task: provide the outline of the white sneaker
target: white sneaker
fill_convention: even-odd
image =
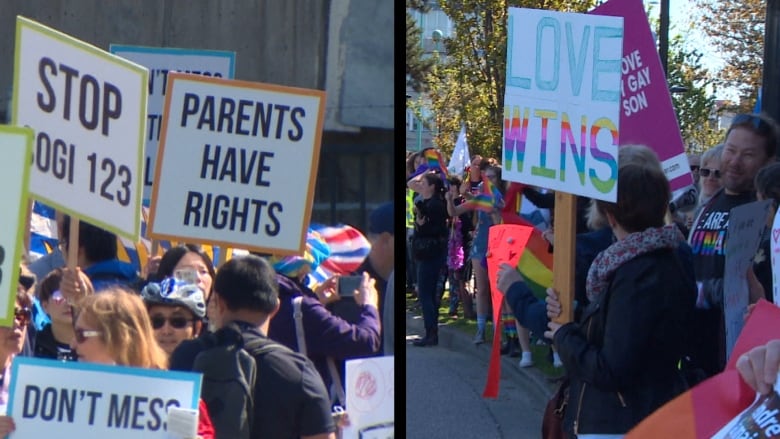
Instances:
[[[521,368],[525,368],[533,366],[534,362],[533,364],[532,356],[530,352],[523,352],[521,360],[519,362],[519,367]]]
[[[553,353],[553,365],[555,368],[559,368],[563,367],[563,364],[558,354],[557,353]]]
[[[473,343],[477,345],[481,344],[485,342],[484,331],[483,329],[478,329],[477,332],[474,337],[473,342]]]

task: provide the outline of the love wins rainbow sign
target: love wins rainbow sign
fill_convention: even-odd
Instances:
[[[509,8],[507,53],[507,77],[504,107],[503,179],[608,201],[616,201],[617,189],[622,44],[623,40],[623,17],[598,16],[531,9]]]

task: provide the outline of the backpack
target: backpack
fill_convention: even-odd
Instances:
[[[201,390],[201,398],[206,404],[218,439],[248,439],[251,433],[254,410],[254,391],[257,378],[257,365],[255,359],[269,352],[286,348],[281,345],[259,337],[245,337],[237,324],[232,323],[213,334],[207,335],[205,342],[207,347],[195,357],[192,370],[203,374]]]

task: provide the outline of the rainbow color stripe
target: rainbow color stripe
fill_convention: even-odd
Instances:
[[[445,178],[449,176],[445,166],[442,166],[444,162],[440,152],[435,149],[431,148],[424,151],[424,157],[427,161],[429,168],[439,168],[442,172]]]
[[[484,211],[489,213],[493,211],[494,205],[494,200],[492,196],[483,193],[476,195],[471,199],[467,203],[476,209]]]
[[[533,228],[532,232],[524,251],[518,263],[517,268],[536,297],[542,299],[546,298],[546,289],[552,286],[553,276],[553,256],[549,249],[549,243],[543,238],[540,229]],[[519,224],[534,227],[531,223],[519,215],[519,201],[522,196],[522,185],[518,184],[507,191],[506,205],[502,211],[502,219],[505,224]]]

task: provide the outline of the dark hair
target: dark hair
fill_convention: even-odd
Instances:
[[[756,191],[762,193],[766,199],[774,199],[776,208],[780,203],[780,163],[774,162],[761,168],[756,175],[754,182],[755,184]]]
[[[631,163],[624,166],[620,166],[618,172],[618,187],[616,203],[597,201],[598,206],[602,212],[611,214],[617,223],[629,233],[643,231],[648,228],[663,226],[671,195],[669,184],[661,168],[656,165],[636,163]]]
[[[115,259],[117,256],[117,236],[113,233],[81,220],[79,223],[79,230],[78,247],[84,249],[84,255],[87,260],[92,263]],[[69,247],[70,243],[70,216],[66,214],[63,218],[62,234],[61,238]]]
[[[47,274],[44,278],[38,285],[37,295],[40,301],[43,302],[50,300],[53,293],[60,288],[60,284],[63,274],[63,270],[60,268],[55,268]]]
[[[458,176],[453,174],[448,176],[447,179],[448,182],[451,187],[457,187],[461,185],[462,183],[462,179]]]
[[[435,187],[434,192],[434,196],[436,196],[443,199],[446,190],[442,178],[438,174],[428,173],[423,176],[423,177],[429,185],[434,185]]]
[[[204,252],[201,246],[193,244],[181,244],[166,251],[160,261],[158,269],[154,276],[150,276],[150,280],[158,282],[167,277],[171,277],[177,264],[187,253],[192,252],[199,255],[208,269],[213,281],[215,277],[215,272],[212,261],[208,254]],[[207,291],[206,294],[211,293]]]
[[[415,172],[415,168],[414,163],[417,158],[420,154],[419,152],[414,152],[407,156],[406,163],[406,174],[407,176]]]
[[[221,266],[214,281],[214,291],[225,303],[230,311],[242,310],[256,311],[269,314],[275,310],[279,303],[278,284],[275,278],[275,272],[269,262],[262,258],[252,255],[248,255],[240,257],[236,257],[228,261]]]
[[[502,196],[506,194],[506,183],[502,177],[502,166],[495,164],[488,167],[485,171],[487,172],[487,169],[491,169],[496,175],[496,182],[495,186],[497,190],[498,189]]]
[[[30,291],[35,286],[35,275],[31,273],[25,264],[21,264],[19,268],[20,272],[19,283],[16,290],[16,301],[24,307],[28,308],[32,307],[32,299]],[[23,278],[32,279],[34,283],[30,285],[26,282],[22,281]]]
[[[767,114],[763,112],[759,114],[739,114],[735,116],[726,134],[726,138],[735,128],[745,128],[754,134],[765,140],[764,146],[767,157],[773,159],[777,152],[780,139],[780,131],[776,122]]]

